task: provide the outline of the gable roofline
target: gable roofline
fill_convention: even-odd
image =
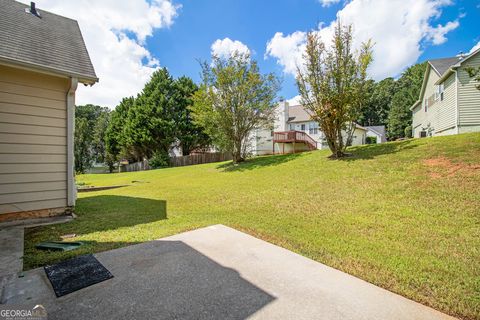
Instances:
[[[43,65],[14,59],[8,57],[0,56],[0,65],[4,65],[22,69],[46,74],[68,78],[77,78],[79,82],[84,83],[82,84],[93,86],[97,82],[99,82],[99,78],[73,72],[57,68],[48,67]]]
[[[441,76],[440,72],[439,72],[431,62],[432,61],[427,61],[429,66],[436,72],[438,76]]]
[[[451,66],[439,79],[435,84],[437,85],[442,83],[443,82],[452,74],[459,68],[460,68],[463,63],[477,54],[480,53],[480,48],[479,48],[461,60],[457,63]]]
[[[385,136],[385,134],[380,132],[373,127],[375,126],[365,126],[364,128],[368,130],[369,131],[373,132],[379,135],[380,136]]]
[[[76,20],[43,10],[39,10],[41,14],[41,18],[31,13],[27,4],[11,0],[0,0],[0,9],[2,16],[0,23],[0,64],[5,64],[14,67],[46,73],[63,77],[77,78],[80,82],[91,85],[97,82],[98,78],[95,72],[78,23]]]
[[[430,70],[430,69],[434,69],[432,64],[429,62],[428,61],[427,67],[424,74],[424,77],[422,82],[422,86],[420,91],[419,98],[415,104],[410,107],[410,110],[413,110],[418,104],[418,102],[421,102],[426,88],[427,80],[428,82],[428,77]],[[439,73],[437,72],[436,72],[437,74]]]

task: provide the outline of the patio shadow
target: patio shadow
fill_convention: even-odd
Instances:
[[[51,318],[76,320],[94,318],[107,319],[246,319],[275,300],[275,297],[244,278],[236,270],[223,266],[182,241],[157,240],[125,247],[96,254],[96,258],[113,274],[113,278],[70,294],[64,299],[55,298],[49,286],[38,275],[44,269],[35,269],[25,274],[25,280],[21,279],[13,288],[6,288],[10,293],[5,303],[43,303]],[[23,301],[28,295],[34,299]],[[28,294],[32,289],[36,294]]]

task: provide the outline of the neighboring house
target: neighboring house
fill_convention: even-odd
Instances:
[[[376,143],[383,143],[387,141],[386,136],[386,130],[385,126],[365,126],[364,128],[368,130],[367,133],[367,137],[372,137],[376,138]]]
[[[467,132],[480,131],[480,91],[476,88],[477,82],[469,76],[464,67],[480,67],[480,48],[474,52],[466,56],[462,56],[440,59],[430,60],[427,65],[419,99],[410,109],[413,113],[412,130],[413,137],[422,137],[438,135],[447,135]]]
[[[34,3],[30,6],[9,0],[1,0],[0,5],[0,208],[0,221],[57,215],[67,212],[75,203],[76,194],[74,178],[73,144],[74,116],[74,101],[77,84],[93,85],[98,79],[93,68],[77,22],[71,19],[41,10],[36,9]]]
[[[285,101],[281,101],[277,108],[277,117],[271,128],[267,129],[256,129],[251,139],[252,146],[250,151],[255,155],[259,155],[279,153],[291,153],[317,149],[328,149],[328,145],[326,142],[325,135],[320,131],[318,123],[312,120],[310,112],[300,105],[291,106]],[[369,135],[379,136],[378,143],[385,141],[384,128],[382,133],[357,125],[352,138],[352,145],[361,145],[366,143],[366,137]]]

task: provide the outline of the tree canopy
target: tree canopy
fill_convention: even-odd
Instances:
[[[90,168],[94,162],[103,163],[108,162],[107,152],[105,144],[105,135],[110,119],[110,113],[108,108],[95,105],[88,104],[81,106],[76,106],[75,111],[74,155],[75,169],[76,172],[83,173]]]
[[[194,103],[191,109],[193,118],[196,124],[204,128],[206,133],[211,137],[215,145],[222,150],[232,153],[234,163],[244,161],[247,156],[252,137],[251,132],[257,128],[270,126],[275,116],[276,97],[279,87],[279,80],[273,73],[262,75],[256,62],[248,55],[237,52],[228,58],[212,57],[212,63],[202,62],[203,82],[194,96]]]
[[[403,72],[401,77],[397,80],[395,92],[391,101],[390,112],[388,116],[388,122],[387,131],[389,139],[393,139],[405,137],[406,128],[411,125],[412,118],[412,114],[409,108],[418,100],[424,76],[426,66],[426,62],[421,64],[417,64],[410,67]]]
[[[174,147],[179,147],[184,154],[189,154],[193,149],[204,148],[210,144],[210,140],[201,127],[193,123],[189,107],[192,103],[192,96],[198,89],[197,85],[188,77],[181,77],[175,80],[165,67],[154,72],[151,77],[137,97],[124,98],[112,113],[110,124],[107,130],[105,140],[108,153],[114,160],[126,159],[130,161],[137,161],[155,158],[152,162],[157,166],[168,166],[169,155]]]
[[[354,54],[352,46],[352,25],[344,26],[339,22],[335,28],[331,46],[325,44],[316,32],[309,32],[307,36],[307,43],[304,58],[305,62],[303,67],[298,67],[297,76],[297,84],[301,98],[301,104],[312,113],[312,119],[319,123],[320,128],[325,136],[333,157],[338,158],[343,157],[355,129],[355,122],[359,117],[367,98],[365,89],[368,85],[367,78],[367,69],[372,60],[371,41],[363,43],[358,54]]]

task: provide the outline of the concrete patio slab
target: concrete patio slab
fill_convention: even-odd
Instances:
[[[116,319],[120,318],[139,319],[359,319],[454,319],[446,315],[339,271],[294,253],[225,226],[216,225],[149,242],[96,254],[97,259],[114,274],[114,278],[57,299],[42,268],[26,272],[25,277],[12,279],[6,285],[0,302],[8,304],[42,304],[47,310],[49,319]]]
[[[9,275],[17,273],[23,270],[23,263],[24,241],[24,231],[23,227],[9,227],[11,228],[0,229],[0,277]]]

